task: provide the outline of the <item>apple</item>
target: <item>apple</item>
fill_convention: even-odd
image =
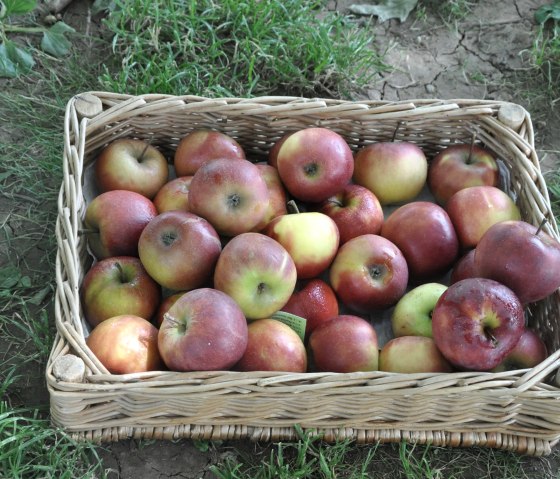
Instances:
[[[410,277],[416,281],[421,281],[437,277],[448,271],[456,260],[459,250],[459,242],[452,222],[445,210],[440,206],[434,203],[425,201],[415,201],[399,207],[386,218],[381,229],[381,235],[395,244],[402,252],[408,264]]]
[[[239,160],[217,159],[203,164],[194,175],[190,184],[189,199],[189,211],[208,220],[220,234],[229,237],[250,231],[260,224],[266,214],[269,203],[269,193],[267,185],[256,165],[247,160]]]
[[[384,220],[384,214],[380,203],[376,196],[368,189],[359,185],[353,184],[349,184],[340,191],[323,202],[318,207],[318,211],[327,215],[335,222],[338,228],[340,236],[340,243],[342,244],[355,237],[364,234],[379,234]]]
[[[374,193],[382,205],[387,205],[401,203],[411,200],[418,196],[426,183],[428,167],[427,159],[422,149],[412,142],[378,142],[363,147],[356,153],[353,179],[355,183],[367,188]]]
[[[449,146],[437,154],[430,163],[427,180],[430,190],[438,203],[445,205],[451,196],[458,191],[467,187],[476,186],[498,186],[499,172],[497,163],[491,152],[486,149],[476,145],[462,144],[455,144]]]
[[[448,201],[445,208],[454,226],[462,248],[466,250],[475,247],[482,236],[490,226],[501,221],[521,219],[519,208],[507,194],[495,186],[474,186],[462,189],[455,193]]]
[[[281,244],[288,252],[294,261],[299,279],[307,279],[316,277],[329,267],[337,252],[339,245],[339,233],[335,222],[325,214],[318,212],[304,212],[284,215],[274,218],[262,232]]]
[[[158,213],[175,210],[188,211],[188,202],[189,186],[193,176],[184,176],[175,178],[163,185],[157,193],[153,200],[153,201]]]
[[[277,164],[278,152],[283,144],[286,140],[293,132],[291,132],[284,135],[273,144],[269,151],[268,158],[268,164],[273,167],[277,169]]]
[[[101,259],[116,256],[138,256],[138,240],[145,226],[157,215],[157,211],[152,201],[139,193],[126,190],[111,190],[95,197],[87,206],[84,219],[84,229],[90,249],[97,259]]]
[[[548,355],[546,345],[536,332],[526,327],[523,331],[521,337],[514,348],[499,365],[492,370],[494,372],[500,372],[508,370],[523,369],[533,368],[546,359]]]
[[[455,264],[451,270],[450,283],[451,284],[455,283],[463,279],[475,277],[479,277],[474,261],[475,249],[471,249],[461,257],[459,259]]]
[[[115,316],[126,314],[138,316],[149,320],[158,306],[161,296],[161,288],[148,274],[138,258],[122,256],[107,258],[96,263],[87,271],[81,286],[81,293],[84,315],[89,324],[94,328],[103,321]]]
[[[94,174],[96,185],[101,192],[113,190],[127,190],[136,192],[152,200],[160,188],[168,181],[168,169],[167,160],[159,150],[145,141],[137,139],[123,138],[112,142],[102,150],[95,163]]]
[[[166,288],[177,291],[186,291],[198,288],[206,284],[212,277],[215,266],[222,249],[220,239],[217,233],[209,222],[202,218],[190,213],[181,211],[169,211],[156,216],[145,228],[140,237],[138,245],[140,259],[149,274],[161,285]]]
[[[234,369],[240,371],[281,371],[299,373],[304,373],[307,369],[307,353],[303,342],[296,332],[286,324],[274,319],[266,318],[248,323],[248,342],[246,350]]]
[[[339,307],[337,298],[333,290],[328,283],[318,278],[301,281],[299,285],[297,283],[295,290],[286,304],[280,310],[302,317],[306,319],[306,329],[305,327],[306,338],[319,325],[339,315]]]
[[[447,360],[460,369],[478,371],[490,371],[504,360],[518,342],[525,326],[525,320],[523,306],[515,294],[508,288],[499,282],[484,278],[467,278],[449,286],[439,299],[433,311],[432,318],[433,337],[437,346]]]
[[[399,373],[438,373],[451,372],[452,368],[450,364],[441,353],[432,338],[423,336],[401,336],[389,340],[381,349],[379,355],[379,370],[388,372]]]
[[[170,308],[186,291],[182,291],[177,293],[172,294],[162,299],[159,304],[152,318],[151,322],[159,329],[163,321],[165,313],[167,313]]]
[[[406,291],[408,280],[408,266],[402,253],[394,243],[378,235],[361,235],[352,239],[340,247],[330,269],[330,283],[337,296],[346,306],[360,313],[368,313],[372,311],[388,308],[396,304]]]
[[[135,315],[125,314],[110,318],[102,322],[92,330],[86,340],[86,344],[92,352],[107,369],[111,374],[126,374],[162,370],[163,366],[158,346],[158,329],[147,320]]]
[[[268,164],[256,164],[267,186],[269,194],[269,200],[268,207],[262,220],[253,230],[257,232],[262,231],[267,224],[275,217],[287,214],[287,194],[276,169]]]
[[[354,163],[351,149],[343,137],[330,129],[317,127],[313,127],[300,130],[289,135],[278,148],[276,162],[279,175],[288,192],[294,197],[304,202],[322,202],[342,189],[351,181]]]
[[[475,266],[480,276],[498,281],[512,289],[524,305],[546,298],[560,287],[560,242],[556,239],[542,230],[527,222],[518,220],[501,222],[490,227],[482,237],[475,250],[474,258]]]
[[[435,306],[440,297],[447,288],[444,284],[431,282],[419,285],[414,288],[403,295],[396,305],[392,313],[391,318],[392,331],[395,337],[406,336],[417,336],[432,337],[432,314]]]
[[[173,161],[175,170],[177,176],[193,176],[200,166],[209,160],[220,159],[245,159],[245,152],[239,143],[232,137],[224,133],[207,129],[198,129],[192,131],[183,137],[176,148]]]
[[[377,334],[373,326],[363,318],[352,315],[340,315],[314,329],[309,338],[309,348],[314,366],[319,371],[343,373],[362,371],[374,371],[378,369],[378,358],[379,354]]]
[[[294,290],[297,278],[296,266],[289,254],[282,245],[269,237],[259,233],[250,232],[241,234],[233,238],[225,245],[216,265],[214,276],[214,287],[232,297],[239,305],[248,320],[267,318],[282,308],[288,301]]]
[[[248,338],[247,321],[237,303],[225,293],[209,288],[200,288],[185,293],[174,303],[166,314],[159,330],[158,345],[161,356],[168,368],[174,371],[192,371],[227,370],[237,363],[243,355],[247,346]]]

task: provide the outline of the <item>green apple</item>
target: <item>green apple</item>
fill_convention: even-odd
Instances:
[[[447,286],[439,283],[432,282],[423,284],[414,288],[401,297],[394,309],[391,318],[392,329],[395,337],[406,336],[419,336],[432,337],[432,329],[431,318],[432,312],[439,298],[447,288]]]

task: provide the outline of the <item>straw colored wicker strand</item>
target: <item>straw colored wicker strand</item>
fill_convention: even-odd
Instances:
[[[103,111],[91,118],[83,118],[76,106],[77,97],[69,101],[64,122],[63,180],[58,203],[55,313],[57,336],[46,369],[53,422],[78,437],[101,441],[114,441],[129,437],[276,440],[296,440],[295,424],[321,432],[327,440],[350,438],[360,442],[392,442],[404,440],[455,447],[480,446],[511,450],[530,455],[548,454],[560,438],[560,390],[553,380],[560,367],[560,293],[530,306],[526,312],[530,326],[540,333],[551,353],[548,359],[533,369],[500,373],[397,374],[377,372],[345,374],[319,373],[294,374],[261,372],[241,373],[227,371],[182,373],[165,371],[126,375],[111,375],[85,345],[88,328],[81,311],[79,288],[91,261],[85,237],[80,234],[85,207],[86,169],[94,163],[101,148],[115,139],[130,136],[149,140],[171,158],[180,139],[195,128],[215,128],[236,138],[253,160],[265,159],[271,146],[285,134],[309,126],[326,126],[342,134],[354,150],[374,142],[389,140],[396,133],[397,141],[413,141],[423,148],[430,158],[452,143],[469,143],[472,133],[503,162],[512,177],[508,187],[515,194],[524,218],[534,223],[551,212],[547,189],[534,148],[533,127],[528,113],[520,109],[515,124],[500,121],[499,113],[505,103],[497,101],[420,99],[406,102],[358,101],[290,97],[230,98],[203,98],[192,96],[146,95],[139,97],[103,92],[88,92],[100,101]],[[64,381],[52,371],[59,358],[70,353],[82,359],[86,370],[83,382]],[[556,225],[545,225],[545,229],[558,238]]]

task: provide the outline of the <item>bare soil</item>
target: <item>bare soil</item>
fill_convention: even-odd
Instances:
[[[383,74],[369,89],[358,96],[372,99],[399,100],[419,98],[471,98],[510,101],[523,105],[532,115],[535,126],[537,147],[544,171],[559,170],[560,137],[556,133],[559,116],[527,76],[529,68],[529,55],[536,28],[533,18],[535,10],[544,2],[540,0],[497,0],[474,4],[470,14],[455,24],[448,22],[438,14],[437,7],[426,7],[426,18],[420,18],[413,12],[405,23],[394,20],[381,23],[368,17],[351,17],[357,22],[374,32],[376,48],[387,51],[386,62],[396,68],[391,73]],[[242,441],[211,444],[208,450],[193,441],[144,441],[129,440],[100,446],[99,453],[105,467],[111,471],[108,477],[121,479],[208,478],[214,477],[209,471],[210,465],[218,463],[234,453],[232,447],[252,455],[263,452],[267,445],[258,445]],[[87,36],[103,35],[101,23],[90,15],[91,2],[73,1],[61,14],[65,21]],[[32,405],[49,403],[40,369],[30,367],[30,379],[19,387],[17,403]],[[554,453],[544,467],[541,460],[526,458],[527,471],[542,470],[542,475],[533,477],[555,477],[560,461],[560,454]],[[16,208],[21,206],[0,195],[0,224]],[[348,14],[348,7],[360,0],[343,1],[329,3],[329,9]],[[30,269],[42,267],[40,263],[41,253],[24,251]],[[0,135],[17,139],[17,125],[0,125]],[[4,339],[0,343],[0,356],[4,357],[10,350],[9,340]],[[0,264],[6,263],[9,249],[0,242]],[[17,231],[18,224],[10,222],[15,237],[26,232]],[[389,453],[397,450],[387,445]],[[398,462],[398,451],[393,456]]]

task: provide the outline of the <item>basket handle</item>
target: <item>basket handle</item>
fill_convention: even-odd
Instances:
[[[560,368],[560,349],[559,349],[538,365],[535,367],[529,370],[513,383],[513,387],[517,388],[521,393],[533,387],[537,383],[543,380],[547,376],[553,373],[555,370]],[[555,380],[558,384],[558,379]],[[560,386],[560,384],[556,385]]]

